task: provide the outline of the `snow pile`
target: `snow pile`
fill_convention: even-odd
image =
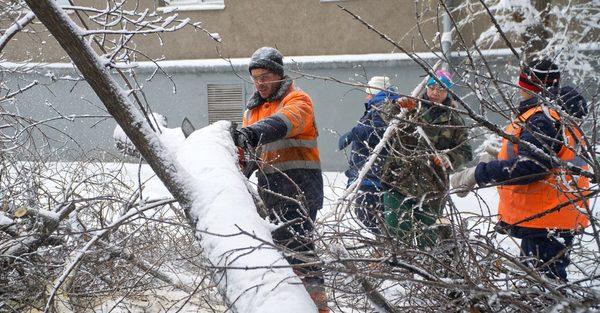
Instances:
[[[161,130],[162,133],[159,136],[161,143],[170,151],[175,152],[181,146],[185,139],[184,135],[180,127],[172,128],[162,127]]]
[[[11,225],[15,222],[12,219],[7,216],[6,216],[4,212],[0,212],[0,227],[5,226]]]
[[[150,120],[153,126],[157,130],[161,143],[170,151],[176,151],[178,147],[182,144],[185,139],[180,127],[167,129],[167,119],[163,115],[156,113],[152,113]],[[113,137],[117,149],[125,154],[132,156],[139,157],[137,150],[120,126],[117,124],[113,132]]]
[[[219,269],[214,280],[218,282],[220,292],[228,297],[228,303],[234,303],[234,312],[281,312],[284,307],[286,312],[315,312],[316,308],[300,281],[281,254],[273,247],[271,233],[272,225],[263,220],[257,213],[254,203],[247,189],[244,177],[237,166],[237,151],[229,134],[230,122],[220,121],[192,133],[175,152],[177,160],[189,175],[188,190],[193,190],[192,197],[194,203],[190,213],[192,220],[196,222],[196,230],[206,256],[214,266]]]

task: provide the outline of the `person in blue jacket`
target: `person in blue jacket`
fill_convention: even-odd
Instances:
[[[348,186],[357,180],[360,171],[368,160],[371,153],[379,142],[387,127],[380,114],[384,104],[395,100],[399,98],[394,87],[390,85],[390,78],[383,76],[373,76],[367,85],[374,88],[366,88],[367,100],[364,113],[357,125],[340,137],[338,145],[340,151],[351,144],[351,152],[349,158],[349,168],[344,172],[348,178]],[[382,167],[387,153],[383,150],[360,184],[358,194],[355,200],[355,212],[360,221],[372,232],[378,233],[379,229],[377,225],[377,215],[383,213],[381,194],[383,190],[380,178]]]

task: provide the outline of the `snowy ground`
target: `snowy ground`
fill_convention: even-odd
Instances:
[[[481,235],[488,235],[494,226],[488,222],[481,222],[482,217],[495,216],[498,199],[498,195],[495,188],[484,188],[463,198],[453,196],[452,199],[459,211],[454,213],[458,217],[471,222]],[[346,185],[346,178],[343,173],[337,172],[324,172],[325,196],[324,208],[318,213],[318,221],[326,225],[339,225],[343,224],[345,228],[359,227],[356,223],[352,212],[343,211],[341,207],[336,209],[336,202],[343,193]],[[144,165],[140,168],[135,164],[126,164],[123,170],[126,175],[130,177],[132,184],[137,184],[139,172],[142,181],[146,183],[142,196],[148,199],[163,198],[169,195],[162,183],[155,177],[149,167]],[[504,236],[498,234],[496,243],[514,255],[518,255],[518,240]],[[571,278],[577,278],[582,276],[583,272],[571,266]],[[585,245],[589,245],[591,250],[595,250],[590,239],[584,237],[582,241]],[[191,302],[186,305],[186,309],[194,311],[197,307]],[[181,295],[177,293],[172,293],[173,298],[180,299]],[[162,296],[167,298],[171,297],[168,292],[163,292]],[[582,264],[584,270],[588,265]],[[344,312],[351,312],[351,310],[344,310]]]

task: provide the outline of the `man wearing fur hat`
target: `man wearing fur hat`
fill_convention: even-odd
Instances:
[[[496,160],[480,163],[453,176],[450,182],[454,188],[463,188],[463,193],[458,196],[464,196],[476,185],[499,184],[498,230],[521,239],[521,253],[526,259],[525,263],[538,269],[549,277],[564,281],[568,280],[566,269],[570,263],[569,252],[575,233],[588,226],[589,222],[588,217],[582,213],[589,205],[585,195],[589,187],[589,181],[586,177],[574,175],[570,169],[566,169],[561,163],[568,164],[585,170],[588,166],[579,155],[584,146],[580,129],[573,121],[587,113],[587,107],[584,99],[571,87],[558,88],[560,73],[558,67],[549,60],[533,61],[521,69],[518,83],[522,100],[518,108],[518,116],[504,131],[518,139],[514,143],[504,138]],[[543,103],[541,96],[548,98],[558,98],[555,103]]]
[[[291,224],[273,234],[274,241],[284,249],[292,266],[304,263],[308,259],[316,260],[312,238],[316,215],[323,202],[323,182],[317,140],[318,132],[316,127],[312,100],[308,94],[296,88],[292,80],[284,74],[283,57],[279,51],[270,47],[262,47],[252,55],[249,65],[249,69],[256,91],[247,104],[243,119],[243,128],[231,132],[236,146],[257,151],[259,170],[257,175],[260,196],[269,211],[269,220],[279,224]],[[302,279],[308,292],[321,312],[328,312],[322,272],[318,266],[298,266],[293,269]]]

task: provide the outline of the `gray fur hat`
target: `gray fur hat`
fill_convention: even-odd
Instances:
[[[252,56],[249,65],[249,72],[256,68],[263,68],[268,70],[281,76],[284,76],[283,60],[283,56],[277,49],[270,47],[262,47],[255,51]]]

